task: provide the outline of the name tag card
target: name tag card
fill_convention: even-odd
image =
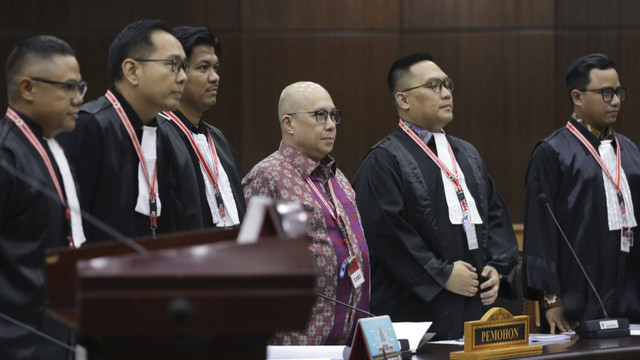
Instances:
[[[391,321],[389,315],[375,317],[358,319],[357,326],[349,355],[343,358],[353,360],[401,360],[401,351],[399,342],[397,338]]]
[[[465,338],[464,351],[454,352],[450,353],[450,359],[477,359],[510,358],[538,354],[542,353],[542,346],[529,346],[529,316],[524,315],[515,317],[508,311],[502,308],[496,307],[491,309],[483,316],[481,320],[465,322],[465,329],[464,334]]]

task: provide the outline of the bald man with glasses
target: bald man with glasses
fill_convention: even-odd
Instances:
[[[109,50],[109,73],[114,83],[103,96],[81,107],[76,128],[73,132],[61,136],[60,140],[77,171],[82,208],[128,237],[138,237],[201,228],[203,224],[196,174],[188,152],[176,129],[165,119],[157,116],[160,111],[177,110],[187,79],[186,56],[180,42],[176,39],[170,26],[158,20],[142,20],[126,26],[114,40]],[[111,236],[96,227],[85,223],[88,242],[112,240]]]
[[[388,86],[400,120],[397,129],[369,150],[358,169],[354,186],[371,255],[372,277],[371,311],[376,314],[388,314],[393,321],[431,321],[435,339],[456,339],[462,337],[465,321],[478,320],[499,295],[515,297],[515,276],[518,259],[517,242],[505,204],[494,185],[477,150],[467,142],[444,133],[444,129],[453,119],[453,98],[454,82],[433,60],[429,54],[413,54],[396,60],[388,72]]]
[[[316,289],[319,293],[365,311],[369,309],[369,261],[367,247],[355,202],[355,195],[347,179],[337,167],[334,159],[329,155],[336,139],[337,125],[342,121],[342,112],[336,108],[328,92],[320,85],[310,82],[297,82],[286,87],[281,94],[278,110],[282,139],[279,149],[257,164],[242,181],[245,197],[249,201],[253,196],[262,195],[270,198],[300,202],[308,217],[309,248],[316,262],[317,275]],[[364,315],[351,309],[318,296],[306,329],[301,332],[277,334],[272,342],[276,344],[293,345],[327,345],[350,344],[356,321]]]

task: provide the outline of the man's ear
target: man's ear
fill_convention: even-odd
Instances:
[[[283,131],[284,132],[290,135],[293,135],[293,120],[291,116],[289,115],[284,115],[280,120]]]
[[[576,89],[573,89],[571,92],[571,97],[575,105],[581,106],[583,105],[584,97],[584,93]]]
[[[126,58],[121,65],[123,76],[123,78],[133,86],[137,86],[139,83],[139,78],[140,74],[139,73],[141,69],[140,63],[132,59]]]
[[[408,102],[406,94],[403,92],[396,92],[394,96],[394,98],[398,107],[404,110],[408,110],[410,106]]]
[[[33,102],[35,97],[35,89],[33,85],[33,80],[32,80],[27,77],[23,77],[19,80],[18,85],[18,91],[22,99],[28,102]]]

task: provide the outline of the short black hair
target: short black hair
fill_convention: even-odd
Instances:
[[[63,55],[75,56],[75,54],[67,42],[51,35],[39,35],[28,38],[22,41],[14,47],[7,59],[5,70],[7,92],[9,96],[11,92],[10,87],[12,83],[16,81],[16,77],[21,75],[25,66],[29,63],[29,59],[35,59],[43,61],[49,60],[54,56],[59,55]]]
[[[174,28],[174,35],[181,43],[186,54],[187,58],[189,58],[194,48],[199,45],[208,45],[214,47],[215,55],[220,59],[222,55],[222,47],[220,41],[209,28],[205,27],[179,26]]]
[[[409,72],[409,68],[415,64],[424,61],[433,61],[433,57],[428,53],[417,53],[405,56],[398,59],[392,64],[389,70],[388,75],[388,87],[392,98],[395,98],[395,94],[397,90],[398,83],[402,76]]]
[[[151,39],[151,32],[158,30],[173,34],[172,27],[165,23],[159,20],[142,20],[127,25],[116,37],[110,46],[109,51],[108,71],[112,81],[120,80],[123,76],[122,69],[122,63],[128,58],[144,58],[156,49]]]
[[[567,91],[571,105],[574,105],[571,95],[572,90],[585,88],[591,81],[590,76],[590,71],[595,68],[602,70],[613,68],[615,69],[615,62],[607,56],[599,53],[595,53],[581,57],[574,61],[569,67],[566,74],[565,79]]]

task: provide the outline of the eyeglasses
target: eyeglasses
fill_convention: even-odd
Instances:
[[[338,110],[334,110],[330,112],[323,110],[316,110],[318,111],[300,112],[296,112],[287,114],[287,115],[308,114],[314,114],[317,124],[321,125],[325,124],[330,116],[336,125],[341,123],[342,115],[342,111]]]
[[[429,88],[436,93],[440,93],[442,91],[442,87],[444,87],[452,93],[454,89],[454,80],[448,77],[443,80],[437,79],[430,79],[427,83],[406,89],[400,92],[407,92],[421,87],[425,87]]]
[[[188,62],[187,60],[183,61],[177,58],[169,59],[142,59],[134,58],[133,60],[140,62],[161,62],[170,63],[171,67],[171,71],[176,74],[178,74],[180,70],[183,70],[187,75],[189,70]]]
[[[56,81],[35,77],[30,78],[35,81],[51,84],[63,86],[69,93],[70,97],[73,97],[76,93],[80,95],[80,97],[84,97],[87,91],[88,85],[86,81],[81,81],[79,82],[71,80],[72,81],[62,82]]]
[[[626,97],[626,93],[627,89],[626,87],[618,87],[614,89],[613,87],[603,87],[599,89],[580,89],[580,91],[599,92],[601,93],[604,102],[611,102],[613,99],[614,93],[619,97],[620,101],[624,101]]]

